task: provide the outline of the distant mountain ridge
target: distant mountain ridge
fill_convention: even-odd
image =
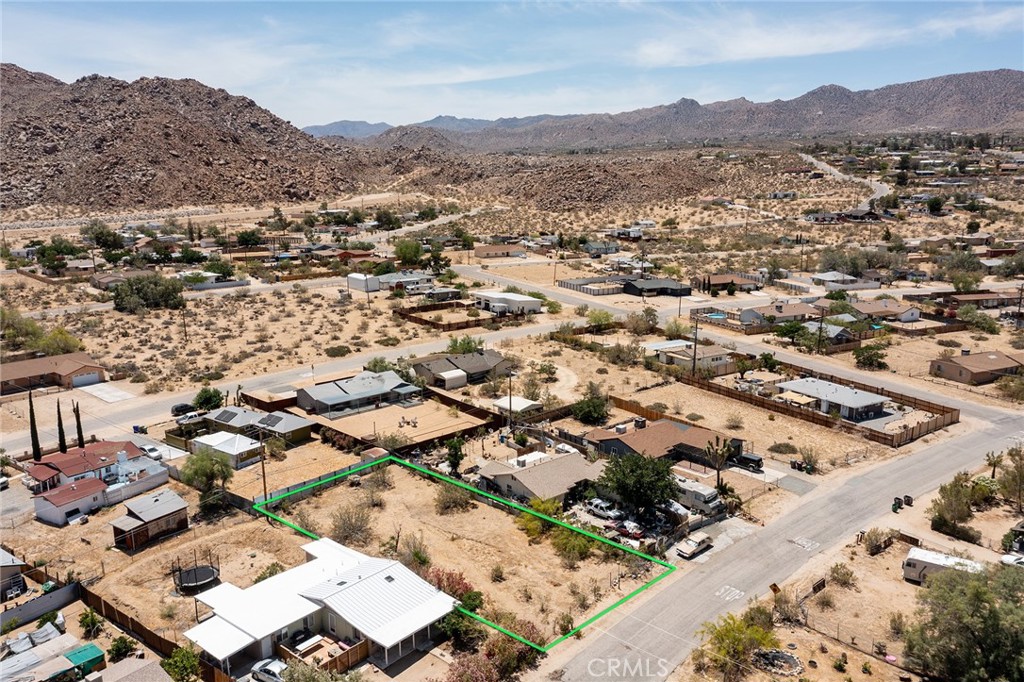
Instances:
[[[1024,71],[1005,69],[950,75],[856,92],[835,84],[824,85],[793,99],[758,103],[742,98],[702,105],[685,97],[674,103],[615,114],[544,115],[490,120],[441,116],[409,127],[445,130],[445,139],[469,150],[486,151],[639,146],[697,141],[709,138],[748,139],[760,136],[795,136],[829,134],[867,134],[932,130],[1024,130]]]
[[[380,134],[392,128],[390,124],[382,122],[374,123],[369,123],[365,121],[356,121],[342,120],[323,125],[307,126],[301,130],[317,138],[333,136],[355,139],[370,137]]]

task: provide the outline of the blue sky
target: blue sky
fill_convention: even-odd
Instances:
[[[634,0],[595,2],[112,2],[4,2],[0,5],[2,60],[71,81],[93,72],[129,80],[144,76],[187,77],[247,97],[301,127],[343,119],[408,124],[441,114],[479,118],[541,114],[619,112],[691,98],[703,103],[744,96],[755,101],[793,98],[820,85],[834,83],[856,90],[953,73],[1000,68],[1024,69],[1024,5],[1020,2],[645,2]]]

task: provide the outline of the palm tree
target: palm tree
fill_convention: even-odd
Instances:
[[[990,452],[985,455],[986,466],[991,467],[992,471],[991,478],[996,479],[997,471],[1003,462],[1003,455],[999,453]]]

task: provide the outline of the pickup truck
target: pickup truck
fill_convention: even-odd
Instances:
[[[680,557],[689,560],[708,548],[712,546],[712,539],[705,533],[701,532],[697,532],[691,534],[680,543],[676,549],[676,554]]]

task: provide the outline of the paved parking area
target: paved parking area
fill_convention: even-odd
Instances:
[[[87,393],[102,400],[107,403],[112,403],[119,402],[136,397],[132,394],[125,391],[109,383],[99,383],[91,386],[81,387],[76,389]]]
[[[5,519],[18,520],[26,514],[30,515],[34,513],[34,505],[29,491],[23,484],[24,473],[10,478],[9,487],[0,494],[0,515]]]

